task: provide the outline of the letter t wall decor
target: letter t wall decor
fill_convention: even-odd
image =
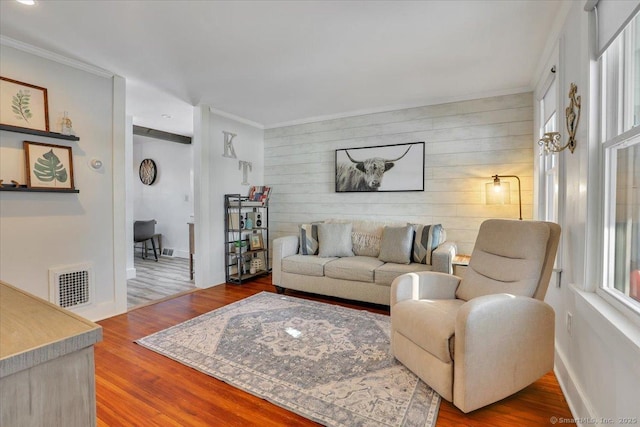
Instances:
[[[252,170],[252,163],[247,161],[244,161],[240,160],[239,163],[239,169],[242,169],[243,173],[243,179],[241,185],[249,185],[248,178],[248,171]]]

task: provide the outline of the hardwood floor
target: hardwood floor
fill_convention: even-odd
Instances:
[[[95,347],[98,426],[313,426],[317,424],[304,418],[135,344],[134,340],[246,297],[261,291],[274,291],[269,276],[241,285],[222,285],[194,292],[133,310],[125,314],[102,321],[104,340]],[[573,418],[554,375],[551,371],[540,380],[513,396],[469,414],[464,414],[448,402],[442,400],[436,427],[483,426],[538,426],[551,425],[550,417]],[[348,303],[344,301],[287,291],[289,295],[387,314],[388,307]]]

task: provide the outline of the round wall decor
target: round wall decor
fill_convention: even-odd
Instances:
[[[151,159],[144,159],[141,163],[139,169],[139,176],[142,183],[146,185],[151,185],[155,182],[157,175],[157,171],[155,162]]]

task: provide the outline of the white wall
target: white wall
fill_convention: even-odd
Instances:
[[[248,194],[250,185],[264,185],[264,132],[261,128],[241,120],[214,113],[206,106],[198,106],[194,112],[194,148],[195,230],[196,253],[195,258],[195,282],[197,287],[207,287],[225,283],[224,252],[224,195],[231,193]],[[233,141],[237,159],[223,157],[224,149],[224,141],[223,130],[237,135]],[[248,185],[242,185],[242,172],[239,168],[239,160],[252,162],[252,170],[249,174]]]
[[[550,51],[556,44],[559,49],[558,79],[561,89],[561,97],[558,111],[563,112],[569,103],[568,93],[570,84],[575,83],[582,98],[582,116],[577,135],[577,147],[572,155],[567,149],[561,155],[566,177],[561,223],[563,227],[561,287],[549,286],[546,300],[554,307],[556,314],[556,373],[575,417],[598,420],[610,418],[615,422],[610,424],[599,421],[596,425],[621,425],[619,417],[640,417],[640,400],[637,395],[640,384],[640,328],[606,302],[593,291],[602,283],[599,268],[601,257],[602,235],[601,221],[603,209],[600,194],[601,181],[599,169],[601,151],[599,146],[597,126],[597,71],[589,48],[590,32],[590,16],[583,9],[583,2],[573,2],[559,35],[549,40]],[[568,312],[572,315],[571,332],[567,328],[566,320]],[[566,126],[561,117],[560,130],[566,139]],[[595,425],[584,421],[582,425]]]
[[[192,145],[173,142],[144,136],[133,135],[133,191],[134,207],[133,220],[146,220],[153,219],[157,221],[156,232],[162,234],[162,243],[164,248],[174,248],[174,256],[188,258],[189,254],[188,224],[193,214],[192,164],[193,160],[193,152]],[[144,185],[139,178],[138,171],[140,163],[147,158],[154,160],[157,170],[157,179],[152,185]]]
[[[485,185],[494,174],[517,175],[522,179],[523,217],[532,217],[533,135],[533,106],[531,92],[359,116],[267,130],[265,134],[265,182],[274,188],[270,203],[271,237],[297,233],[298,223],[331,218],[361,218],[443,224],[447,231],[448,240],[457,241],[460,253],[471,253],[480,223],[488,217],[518,218],[517,182],[511,181],[511,206],[485,205]],[[425,192],[334,193],[335,149],[406,143],[425,141]]]
[[[68,112],[80,141],[73,142],[4,131],[0,131],[0,178],[7,181],[14,179],[25,184],[24,163],[22,144],[24,140],[68,146],[73,149],[74,179],[80,194],[0,192],[0,279],[42,298],[49,300],[48,269],[87,262],[93,264],[95,276],[95,303],[76,312],[94,320],[120,311],[117,288],[120,277],[115,271],[116,265],[114,239],[114,221],[114,196],[114,165],[115,147],[121,134],[115,135],[116,110],[124,112],[124,85],[115,85],[113,76],[92,73],[4,45],[0,50],[0,75],[47,88],[51,131],[57,131],[57,123],[64,111]],[[88,166],[92,158],[100,159],[104,165],[98,172]]]

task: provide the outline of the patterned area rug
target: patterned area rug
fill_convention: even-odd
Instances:
[[[388,316],[285,296],[262,292],[141,339],[137,343],[314,421],[330,426],[434,426],[441,397],[393,358],[389,350],[390,320]]]

